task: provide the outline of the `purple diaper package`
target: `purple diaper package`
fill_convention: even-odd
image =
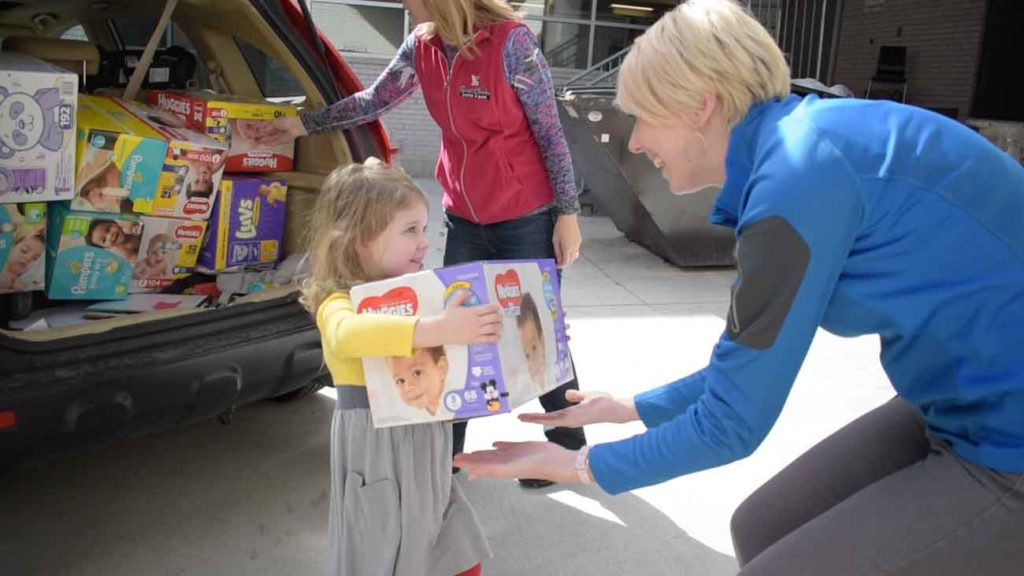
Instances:
[[[222,181],[210,219],[208,231],[196,265],[201,269],[212,271],[223,271],[249,265],[274,265],[280,259],[285,227],[287,186],[284,181],[253,177],[225,176]]]
[[[350,294],[354,308],[361,314],[428,316],[439,314],[460,294],[469,294],[462,306],[472,306],[495,302],[501,306],[504,318],[501,337],[497,344],[449,345],[414,350],[411,357],[369,357],[362,359],[372,418],[376,428],[436,421],[462,420],[508,412],[572,379],[573,375],[566,338],[557,271],[553,259],[541,260],[487,261],[470,263],[421,272],[353,287]]]

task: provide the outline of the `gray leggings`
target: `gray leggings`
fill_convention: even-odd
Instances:
[[[919,414],[897,397],[849,424],[806,452],[756,491],[738,507],[732,518],[732,536],[742,576],[789,575],[918,575],[939,576],[1024,574],[1024,475],[1002,473],[968,463],[955,456],[946,443],[928,435]]]

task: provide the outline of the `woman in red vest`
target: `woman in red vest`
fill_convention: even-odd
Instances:
[[[427,109],[441,130],[442,143],[435,175],[444,192],[443,203],[447,233],[444,266],[476,260],[554,258],[562,269],[578,258],[581,239],[577,218],[579,204],[568,146],[560,124],[550,71],[536,38],[504,0],[404,0],[404,4],[419,26],[406,40],[395,57],[370,88],[322,109],[305,111],[297,117],[278,119],[273,132],[259,143],[277,143],[300,136],[345,129],[374,120],[422,89]],[[586,442],[582,428],[556,428],[545,432],[549,440],[570,449],[580,449]],[[575,379],[540,398],[546,412],[567,407],[565,393],[579,388]],[[454,452],[462,452],[466,423],[455,424]],[[547,481],[519,480],[527,487],[549,486]]]

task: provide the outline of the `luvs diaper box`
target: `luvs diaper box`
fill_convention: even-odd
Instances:
[[[504,318],[501,336],[497,344],[452,345],[416,350],[411,357],[363,358],[363,365],[373,422],[376,428],[433,421],[459,420],[508,412],[572,379],[573,373],[567,344],[557,271],[553,260],[518,260],[477,262],[437,269],[352,287],[350,294],[357,313],[426,316],[440,314],[459,293],[469,293],[462,305],[472,306],[495,302],[501,306]]]
[[[158,292],[170,285],[176,280],[185,277],[194,271],[208,222],[183,219],[143,216],[141,219],[143,227],[138,255],[133,270],[130,292]]]
[[[44,289],[46,236],[46,203],[0,204],[0,294],[7,293],[40,290]]]
[[[74,142],[78,81],[75,74],[32,57],[8,51],[0,52],[0,203],[11,203],[66,200],[72,197],[75,168]]]
[[[287,185],[284,181],[252,177],[226,176],[221,184],[221,188],[210,223],[209,232],[200,252],[198,266],[206,270],[221,271],[245,265],[274,264],[280,259],[285,230]]]
[[[74,211],[65,203],[50,204],[47,229],[46,283],[48,297],[57,300],[110,300],[127,298],[131,283],[133,265],[140,250],[142,226],[138,218],[132,215]]]
[[[261,100],[196,91],[185,92],[155,90],[147,93],[147,101],[150,105],[175,113],[185,120],[187,126],[221,142],[229,145],[226,171],[232,173],[258,173],[288,171],[293,170],[294,142],[273,146],[260,146],[253,141],[263,135],[268,125],[264,122],[278,118],[298,115],[294,106],[273,103]]]
[[[71,203],[73,210],[116,213],[149,213],[153,211],[167,150],[167,141],[158,133],[110,98],[82,95],[79,99],[77,145],[78,170],[75,185],[75,196]]]

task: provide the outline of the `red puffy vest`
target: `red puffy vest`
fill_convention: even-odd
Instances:
[[[452,214],[479,224],[490,224],[518,218],[554,201],[553,189],[537,143],[515,92],[506,79],[503,61],[504,46],[509,33],[522,23],[510,21],[482,29],[476,33],[474,59],[469,59],[458,53],[450,70],[440,39],[437,35],[429,40],[417,39],[414,59],[416,71],[429,113],[441,129],[442,143],[435,176],[444,190],[443,207]]]

